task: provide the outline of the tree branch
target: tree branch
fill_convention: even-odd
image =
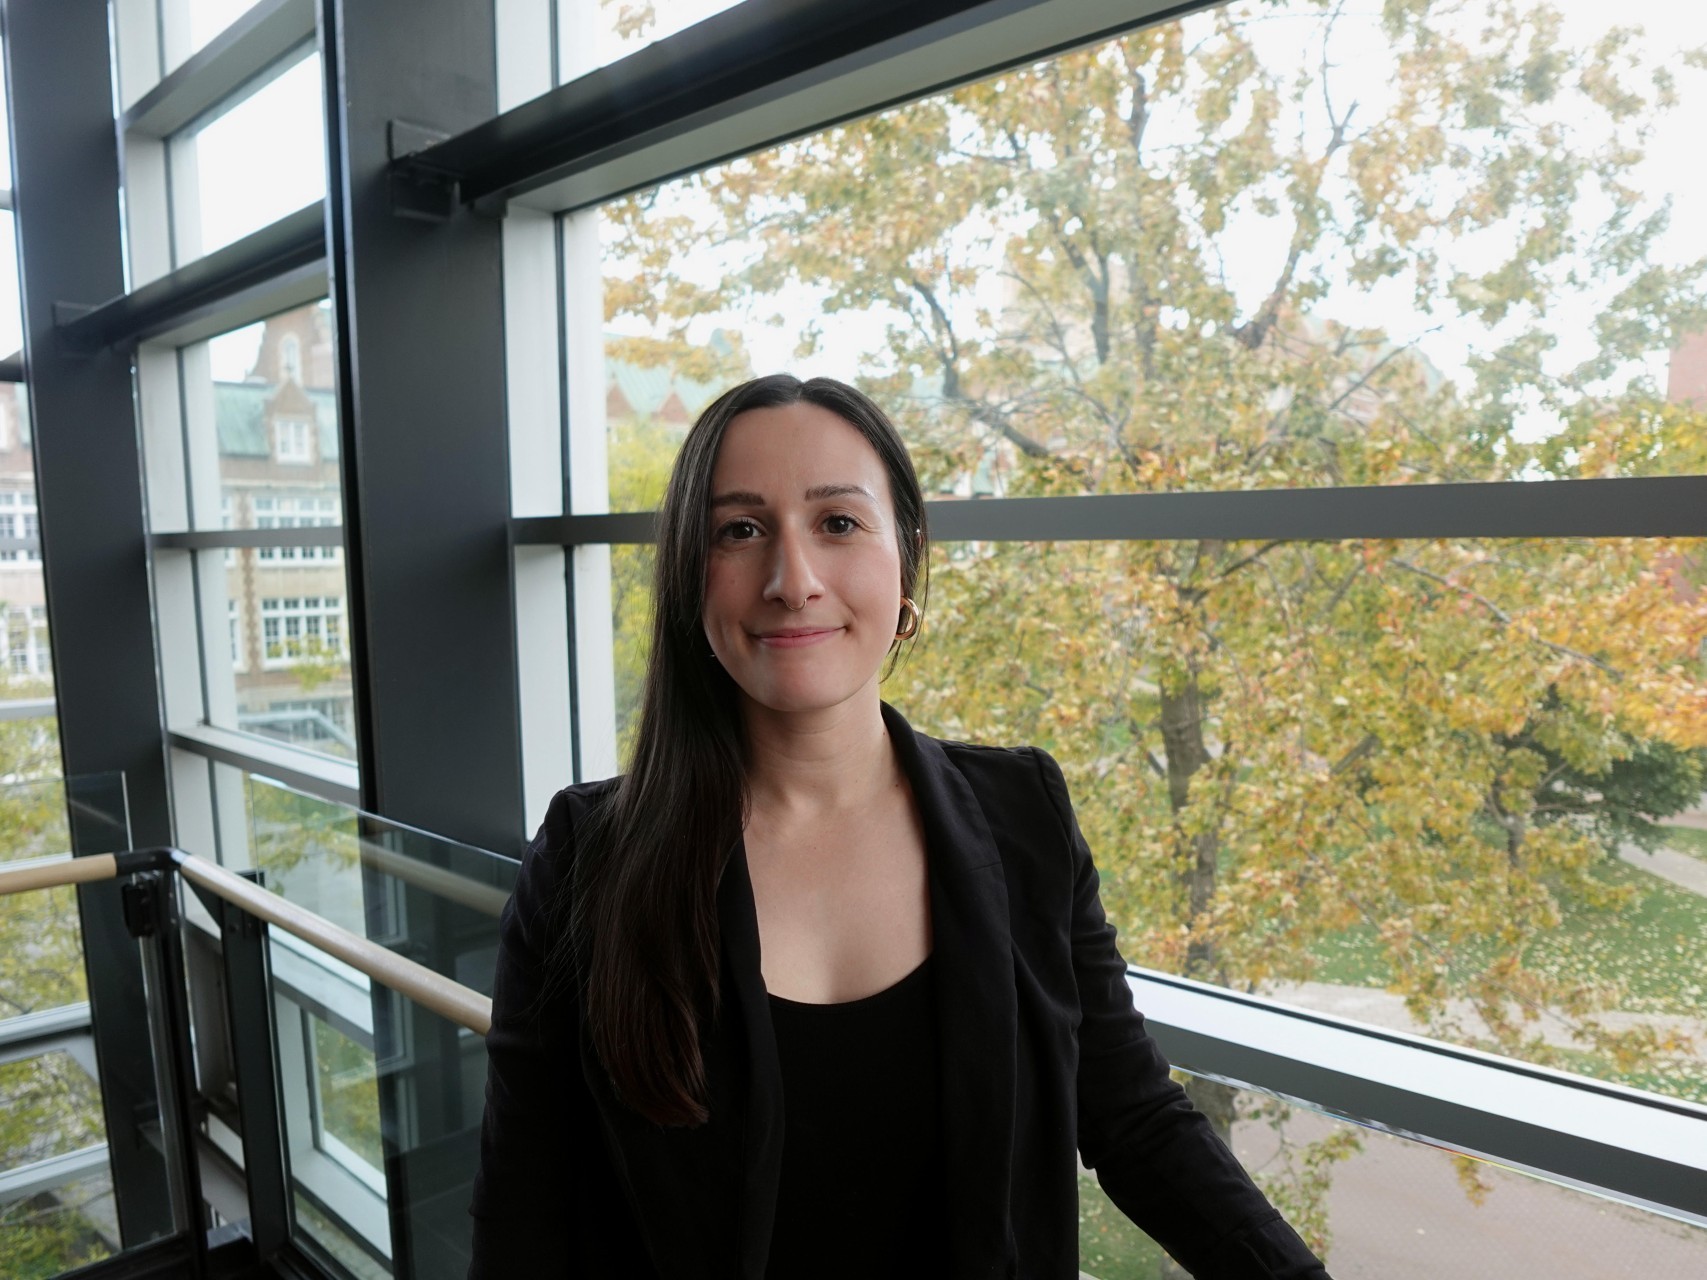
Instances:
[[[1510,626],[1513,621],[1511,615],[1491,600],[1475,591],[1403,558],[1395,557],[1388,562],[1397,567],[1434,582],[1480,605],[1503,626]],[[1624,674],[1603,660],[1578,650],[1536,637],[1536,642],[1548,649],[1563,656],[1587,663],[1605,672],[1615,680],[1622,681]]]

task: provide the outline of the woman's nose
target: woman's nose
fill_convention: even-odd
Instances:
[[[765,592],[767,600],[778,600],[791,611],[798,611],[810,600],[822,594],[822,585],[817,573],[808,540],[801,536],[785,533],[775,538],[771,570]]]

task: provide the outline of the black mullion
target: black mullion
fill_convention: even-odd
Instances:
[[[931,501],[926,506],[932,536],[939,541],[1124,541],[1153,540],[1302,541],[1654,537],[1707,537],[1707,475],[1603,479],[1382,486],[1350,488],[1130,494]],[[511,521],[517,545],[643,544],[653,542],[654,511],[524,518]]]

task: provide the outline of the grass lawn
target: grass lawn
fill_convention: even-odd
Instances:
[[[1164,1252],[1129,1220],[1107,1197],[1093,1177],[1080,1176],[1079,1253],[1081,1271],[1097,1280],[1156,1280],[1165,1257]]]
[[[1664,825],[1665,845],[1675,851],[1687,854],[1707,862],[1707,830],[1673,825]]]
[[[1701,1017],[1707,1006],[1707,898],[1685,891],[1636,867],[1608,860],[1594,873],[1605,882],[1634,888],[1639,896],[1629,908],[1615,912],[1567,906],[1561,926],[1535,941],[1526,958],[1529,967],[1560,977],[1619,983],[1626,993],[1619,1007],[1646,1013]],[[1361,986],[1384,986],[1391,976],[1372,927],[1362,926],[1322,940],[1314,950],[1319,964],[1313,976],[1318,981]],[[1487,957],[1482,947],[1464,948],[1465,965],[1479,965]]]

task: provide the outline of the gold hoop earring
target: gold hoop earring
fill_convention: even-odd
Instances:
[[[908,621],[895,633],[897,640],[904,640],[910,638],[917,633],[922,621],[922,615],[914,601],[908,597],[902,597],[901,602],[902,613],[907,617]]]

